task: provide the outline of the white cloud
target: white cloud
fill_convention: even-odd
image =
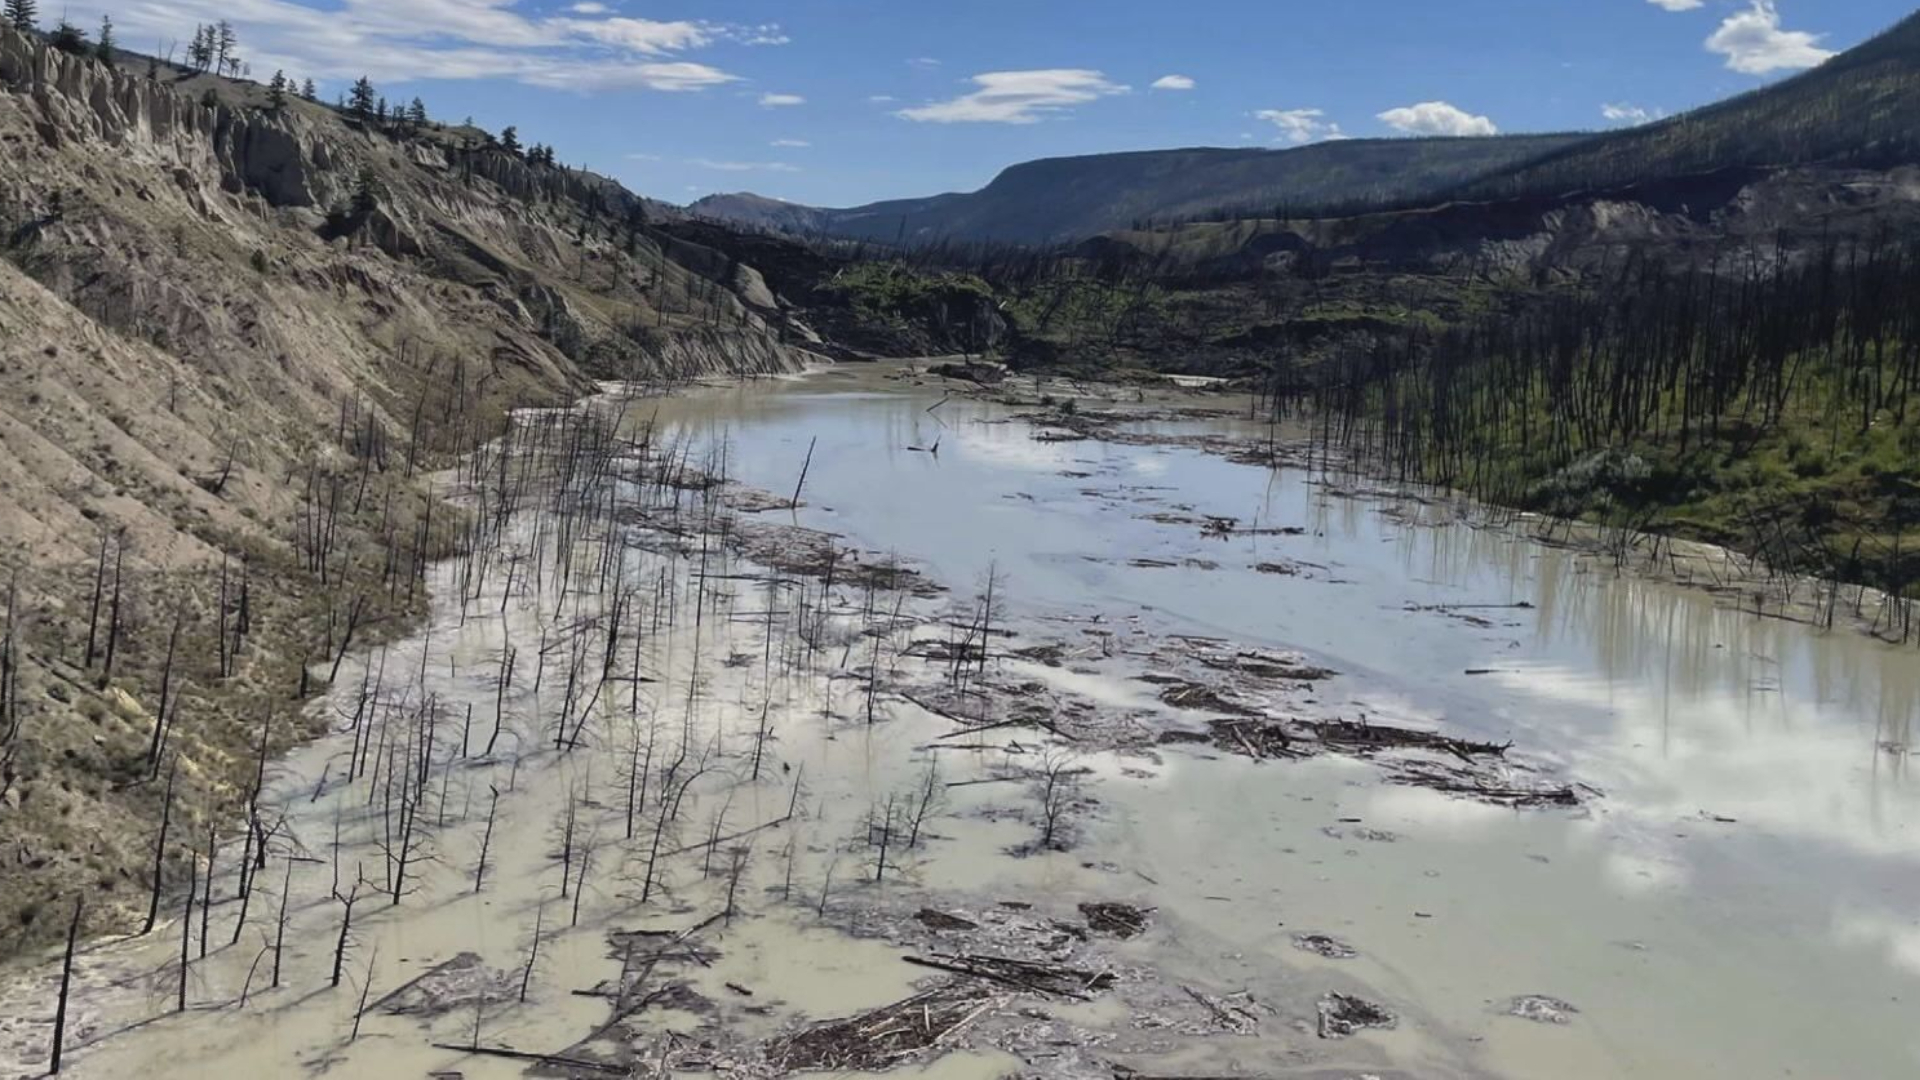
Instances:
[[[586,0],[565,7],[566,15],[545,17],[522,14],[513,0],[340,0],[323,10],[290,0],[137,0],[111,9],[123,40],[170,40],[179,37],[183,25],[227,20],[234,25],[254,74],[279,68],[294,76],[333,81],[369,76],[377,83],[500,78],[534,86],[581,91],[632,89],[691,91],[738,81],[737,77],[709,65],[674,59],[676,55],[765,30],[694,21],[666,21],[606,16],[608,4]],[[80,2],[68,11],[83,26],[96,21],[101,10]]]
[[[1601,106],[1601,112],[1604,119],[1610,123],[1637,126],[1661,119],[1665,116],[1664,110],[1647,108],[1629,103],[1606,103]]]
[[[879,94],[881,95],[873,95],[868,98],[870,102],[878,104],[883,104],[895,102],[896,98],[891,95]]]
[[[702,158],[688,159],[688,164],[712,170],[728,172],[747,172],[760,171],[782,173],[796,173],[800,171],[796,166],[781,162],[766,162],[715,160]]]
[[[786,93],[763,93],[759,99],[759,104],[764,107],[790,107],[804,104],[806,100],[803,96]]]
[[[781,138],[770,141],[770,146],[782,148],[807,148],[812,145],[809,141],[789,138]]]
[[[917,57],[912,58],[907,61],[909,65],[925,69],[932,69],[942,67],[942,61],[938,59],[930,57]]]
[[[789,44],[792,40],[783,30],[779,24],[770,23],[740,28],[729,36],[743,44],[750,46],[776,46]]]
[[[607,88],[618,88],[626,84],[666,92],[690,92],[738,81],[738,77],[704,64],[689,62],[671,62],[634,65],[611,64],[597,65],[596,69],[604,71],[601,85]],[[551,85],[566,89],[568,80],[563,70]],[[629,73],[622,78],[623,67]],[[591,84],[593,76],[589,75],[587,81]],[[589,85],[584,88],[600,88]]]
[[[564,32],[649,55],[655,55],[708,45],[713,40],[710,29],[691,22],[657,22],[652,20],[614,17],[595,20],[562,19],[550,21],[547,25]]]
[[[1750,9],[1729,16],[1705,42],[1706,50],[1725,56],[1728,69],[1747,74],[1760,75],[1782,70],[1796,70],[1817,66],[1833,56],[1834,52],[1819,46],[1821,36],[1801,31],[1783,31],[1775,0],[1752,0]]]
[[[1378,119],[1402,133],[1429,136],[1490,136],[1498,133],[1498,128],[1489,117],[1469,113],[1445,101],[1431,101],[1388,110],[1377,115]]]
[[[1189,76],[1174,74],[1170,74],[1155,80],[1151,85],[1151,89],[1175,91],[1189,91],[1195,89],[1196,81]]]
[[[1699,9],[1704,5],[1704,0],[1649,0],[1649,2],[1670,12],[1681,12]]]
[[[1307,109],[1278,110],[1274,109],[1260,110],[1253,114],[1255,118],[1273,124],[1281,133],[1275,140],[1296,146],[1345,137],[1338,124],[1327,121],[1323,110],[1311,108]]]
[[[1099,71],[1080,69],[1049,69],[983,73],[969,80],[979,89],[952,100],[901,110],[895,115],[918,122],[949,123],[976,122],[1031,124],[1062,111],[1106,97],[1128,92],[1129,87],[1111,82]]]

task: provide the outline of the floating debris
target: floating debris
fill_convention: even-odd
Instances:
[[[1296,948],[1330,959],[1343,960],[1357,958],[1358,951],[1345,942],[1328,935],[1313,933],[1300,933],[1294,935],[1292,941]]]
[[[1511,1000],[1506,1011],[1507,1015],[1542,1024],[1566,1025],[1572,1022],[1572,1016],[1579,1013],[1579,1009],[1568,1002],[1546,995],[1521,995]]]
[[[1254,711],[1244,705],[1233,702],[1224,697],[1215,689],[1198,683],[1178,681],[1164,689],[1159,696],[1161,701],[1178,708],[1224,713],[1241,716],[1254,716]]]
[[[1562,784],[1535,782],[1511,769],[1494,772],[1457,767],[1431,762],[1403,762],[1387,775],[1389,782],[1418,787],[1504,806],[1529,808],[1550,807],[1577,808],[1589,797],[1599,794],[1598,790],[1583,784]]]
[[[1116,980],[1112,972],[1093,972],[1056,963],[976,954],[960,956],[936,955],[932,957],[908,956],[901,958],[910,964],[986,980],[1017,989],[1047,995],[1089,1000],[1092,992],[1110,988]]]
[[[917,912],[915,918],[924,925],[932,929],[942,931],[969,931],[979,929],[979,924],[967,919],[930,908],[924,907]]]
[[[1273,721],[1226,719],[1211,722],[1212,740],[1218,748],[1242,753],[1257,760],[1273,757],[1307,757],[1311,751],[1295,746],[1296,739],[1284,723]]]
[[[1236,652],[1197,652],[1194,657],[1202,664],[1213,669],[1260,679],[1299,682],[1311,682],[1324,681],[1338,674],[1333,670],[1312,664],[1297,656],[1280,655],[1268,652],[1244,650]]]
[[[1132,938],[1144,932],[1148,926],[1151,910],[1113,902],[1089,902],[1079,904],[1079,910],[1086,919],[1088,927],[1096,932],[1110,934],[1123,940]]]
[[[1399,835],[1390,831],[1361,827],[1349,830],[1333,826],[1327,826],[1320,829],[1323,834],[1334,839],[1343,839],[1350,838],[1361,841],[1380,843],[1394,843],[1399,839]]]
[[[1215,1029],[1242,1035],[1253,1034],[1259,1027],[1259,1016],[1249,1007],[1256,1003],[1244,991],[1224,998],[1183,985],[1182,990],[1209,1012]]]
[[[1391,1029],[1397,1025],[1397,1018],[1382,1006],[1353,995],[1331,992],[1322,997],[1318,1004],[1318,1035],[1324,1039],[1335,1039],[1347,1037],[1364,1028]]]
[[[1049,667],[1061,667],[1065,657],[1065,647],[1058,644],[1043,644],[1011,650],[1013,656]]]
[[[463,952],[425,972],[379,999],[372,1007],[394,1015],[437,1016],[492,1001],[496,1002],[510,1000],[517,985],[517,976],[509,971],[489,969],[478,954]]]
[[[805,1069],[876,1070],[891,1068],[922,1052],[941,1046],[997,1003],[997,998],[976,983],[956,982],[853,1017],[823,1023],[774,1041],[766,1049],[767,1062],[782,1073]]]
[[[1467,740],[1426,731],[1372,723],[1363,719],[1359,721],[1338,720],[1306,723],[1321,743],[1329,747],[1362,754],[1384,749],[1418,749],[1445,752],[1468,762],[1479,757],[1502,757],[1512,747],[1512,743],[1499,744]]]

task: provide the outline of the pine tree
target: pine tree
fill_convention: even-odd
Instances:
[[[370,80],[364,75],[352,85],[349,98],[348,109],[354,117],[363,121],[371,117],[377,101],[377,94]]]
[[[276,70],[269,83],[268,90],[268,100],[271,108],[277,112],[282,110],[286,104],[288,83],[283,71]]]
[[[626,234],[625,251],[630,257],[636,253],[639,237],[647,222],[644,204],[636,198],[628,207],[625,219]]]
[[[384,126],[389,118],[389,110],[387,100],[382,96],[378,100],[376,108],[376,119],[379,124]]]
[[[415,128],[425,128],[429,121],[427,110],[421,98],[415,97],[409,106],[407,112],[407,122]]]
[[[214,48],[219,66],[218,73],[226,75],[230,59],[234,67],[238,67],[238,59],[234,55],[234,50],[237,45],[237,37],[231,24],[224,19],[217,24],[217,31],[213,30],[209,31],[210,43]]]
[[[103,15],[98,38],[95,47],[96,56],[109,70],[116,66],[115,54],[116,46],[113,36],[113,28],[110,15]]]
[[[304,81],[301,92],[301,96],[309,102],[313,102],[317,101],[317,87],[313,80],[309,77]]]
[[[211,32],[211,27],[197,26],[194,37],[188,51],[189,66],[203,73],[211,63],[212,50],[209,44]]]
[[[517,136],[517,127],[509,126],[503,129],[500,138],[502,148],[509,153],[517,156],[520,152],[521,147]]]
[[[0,10],[5,22],[21,32],[28,32],[35,28],[37,17],[37,7],[36,0],[5,0],[4,8]]]
[[[85,55],[89,50],[86,33],[62,18],[50,36],[50,42],[57,49],[74,55]]]
[[[371,166],[363,165],[358,172],[352,198],[352,210],[357,215],[368,215],[378,208],[384,190],[376,174]]]

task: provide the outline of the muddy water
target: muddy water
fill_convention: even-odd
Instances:
[[[730,443],[735,471],[749,482],[786,493],[815,439],[801,520],[925,562],[943,581],[970,582],[997,568],[1016,607],[1035,617],[1067,610],[1170,630],[1306,650],[1343,674],[1323,695],[1344,714],[1434,723],[1523,746],[1606,793],[1587,813],[1516,813],[1381,784],[1353,764],[1264,765],[1171,754],[1155,781],[1105,784],[1099,855],[1159,883],[1137,889],[1192,933],[1194,971],[1257,982],[1275,965],[1331,964],[1288,947],[1297,929],[1338,933],[1363,954],[1339,966],[1467,1046],[1479,1066],[1509,1076],[1897,1076],[1920,1070],[1920,1031],[1910,1021],[1920,979],[1920,796],[1908,779],[1920,657],[1861,636],[1744,615],[1704,592],[1644,580],[1509,529],[1476,527],[1444,506],[1339,496],[1305,470],[1266,471],[1186,448],[1039,441],[1003,407],[952,396],[884,370],[843,370],[778,384],[712,389],[661,405],[661,419]],[[1511,997],[1549,994],[1581,1009],[1568,1025],[1539,1025],[1501,1015]],[[1242,528],[1303,528],[1307,534],[1208,539],[1197,526],[1162,522],[1193,514],[1237,517]],[[1263,438],[1262,429],[1218,420],[1165,426]],[[1359,817],[1394,842],[1356,841],[1340,819]],[[1293,564],[1294,575],[1258,572],[1261,564]]]
[[[892,910],[931,904],[977,916],[1014,897],[1069,916],[1078,899],[1123,900],[1157,908],[1152,932],[1102,954],[1168,991],[1164,1013],[1121,1001],[1025,1003],[1111,1051],[1096,1059],[1049,1044],[973,1045],[902,1075],[985,1080],[1015,1071],[1109,1076],[1112,1061],[1161,1074],[1572,1077],[1905,1076],[1920,1065],[1907,1003],[1920,991],[1920,867],[1907,735],[1917,696],[1914,654],[1726,610],[1704,594],[1636,579],[1510,530],[1475,527],[1443,505],[1343,496],[1318,475],[1246,467],[1184,447],[1041,441],[1008,408],[955,396],[879,367],[743,385],[698,388],[634,407],[631,422],[723,451],[732,476],[784,497],[814,443],[799,521],[912,561],[957,598],[907,604],[895,651],[993,570],[1010,627],[1027,639],[1080,637],[1113,645],[1058,668],[1002,660],[1003,671],[1115,712],[1157,708],[1127,642],[1181,633],[1306,652],[1341,675],[1317,688],[1317,708],[1498,739],[1605,793],[1583,811],[1510,811],[1382,783],[1372,765],[1335,758],[1264,764],[1196,747],[1090,760],[1094,799],[1068,852],[1009,857],[1034,838],[1030,799],[1018,783],[952,787],[926,842],[875,883],[866,819],[878,803],[916,786],[948,721],[894,698],[867,724],[858,675],[858,592],[841,591],[819,660],[767,659],[765,612],[794,610],[797,596],[766,593],[749,564],[630,550],[621,565],[643,593],[641,682],[607,683],[577,751],[552,748],[576,634],[606,598],[550,587],[550,525],[517,521],[507,545],[525,564],[510,595],[498,562],[463,606],[459,568],[440,568],[430,631],[347,665],[326,702],[344,731],[281,763],[264,804],[285,817],[238,945],[226,945],[239,911],[231,871],[218,873],[208,959],[192,926],[187,1011],[176,1014],[180,924],[140,941],[98,944],[82,959],[68,1069],[76,1076],[519,1076],[525,1063],[437,1048],[436,1042],[564,1053],[607,1021],[607,999],[582,995],[621,977],[615,931],[686,934],[699,952],[646,983],[690,988],[633,1021],[632,1053],[653,1074],[756,1067],[745,1047],[793,1027],[905,998],[923,977],[877,929]],[[420,814],[432,817],[394,904],[387,779],[350,764],[363,675],[374,685],[382,738],[402,746],[423,700],[439,719]],[[683,737],[711,768],[667,827],[654,890],[642,881],[657,807],[643,805],[628,841],[625,777],[649,716],[664,761]],[[0,1072],[40,1072],[50,1012],[45,965],[0,981]],[[471,951],[496,977],[438,1015],[397,1014],[378,1003],[419,975]],[[1329,1044],[1303,1021],[1326,990],[1363,993],[1401,1016],[1399,1027]],[[1197,1036],[1181,1025],[1185,988],[1260,1004],[1257,1031]],[[943,781],[995,780],[1013,760],[987,752],[942,757]],[[1579,1010],[1554,1025],[1504,1015],[1517,995],[1549,995]],[[268,988],[280,873],[291,873],[282,988]],[[344,907],[336,893],[358,897],[341,987],[328,985]],[[1332,961],[1293,947],[1299,932],[1336,935],[1359,955]],[[1163,433],[1265,434],[1219,417],[1158,425]],[[726,908],[730,851],[745,851],[734,920],[707,924]],[[748,762],[763,713],[775,731],[760,779]],[[1232,517],[1256,535],[1203,536],[1202,515]],[[505,698],[494,687],[507,649],[525,657]],[[568,806],[587,870],[562,860]],[[705,839],[754,830],[709,861]],[[485,754],[498,701],[503,735]],[[483,838],[490,870],[473,888]],[[542,960],[524,969],[538,925]]]

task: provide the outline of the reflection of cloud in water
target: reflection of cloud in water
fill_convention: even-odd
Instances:
[[[1862,730],[1821,721],[1818,708],[1796,705],[1770,693],[1765,719],[1755,719],[1748,701],[1726,694],[1702,694],[1669,701],[1649,685],[1612,683],[1556,666],[1535,666],[1490,676],[1512,691],[1534,697],[1565,714],[1584,709],[1613,720],[1611,728],[1569,721],[1575,733],[1589,736],[1579,750],[1579,772],[1604,787],[1612,810],[1640,818],[1645,825],[1700,820],[1703,814],[1735,818],[1735,823],[1702,821],[1700,828],[1761,828],[1780,836],[1820,842],[1873,858],[1920,858],[1912,836],[1920,820],[1920,802],[1914,791],[1878,773],[1878,753]]]
[[[1142,475],[1157,476],[1165,474],[1168,470],[1168,464],[1159,456],[1133,458],[1128,462],[1132,472]]]
[[[1688,868],[1681,859],[1664,853],[1609,850],[1603,858],[1602,865],[1606,879],[1622,892],[1633,894],[1653,892],[1684,887],[1690,876]]]
[[[1870,912],[1843,906],[1835,912],[1833,934],[1840,945],[1848,947],[1884,950],[1889,964],[1920,975],[1920,922],[1910,918],[1901,918],[1882,912]]]
[[[1423,828],[1453,839],[1476,838],[1511,823],[1514,815],[1511,809],[1413,786],[1379,785],[1368,793],[1365,815],[1370,818],[1417,821]]]
[[[1043,664],[1022,660],[1002,660],[1002,666],[1013,675],[1047,684],[1061,692],[1083,697],[1102,705],[1124,709],[1157,709],[1162,706],[1157,698],[1145,690],[1145,684],[1097,672],[1082,672],[1062,667],[1049,667]]]
[[[973,462],[1034,472],[1055,472],[1076,466],[1078,454],[1085,444],[1077,442],[1050,443],[1033,440],[1026,425],[1004,424],[975,424],[945,430],[941,433],[943,454],[956,452]]]

